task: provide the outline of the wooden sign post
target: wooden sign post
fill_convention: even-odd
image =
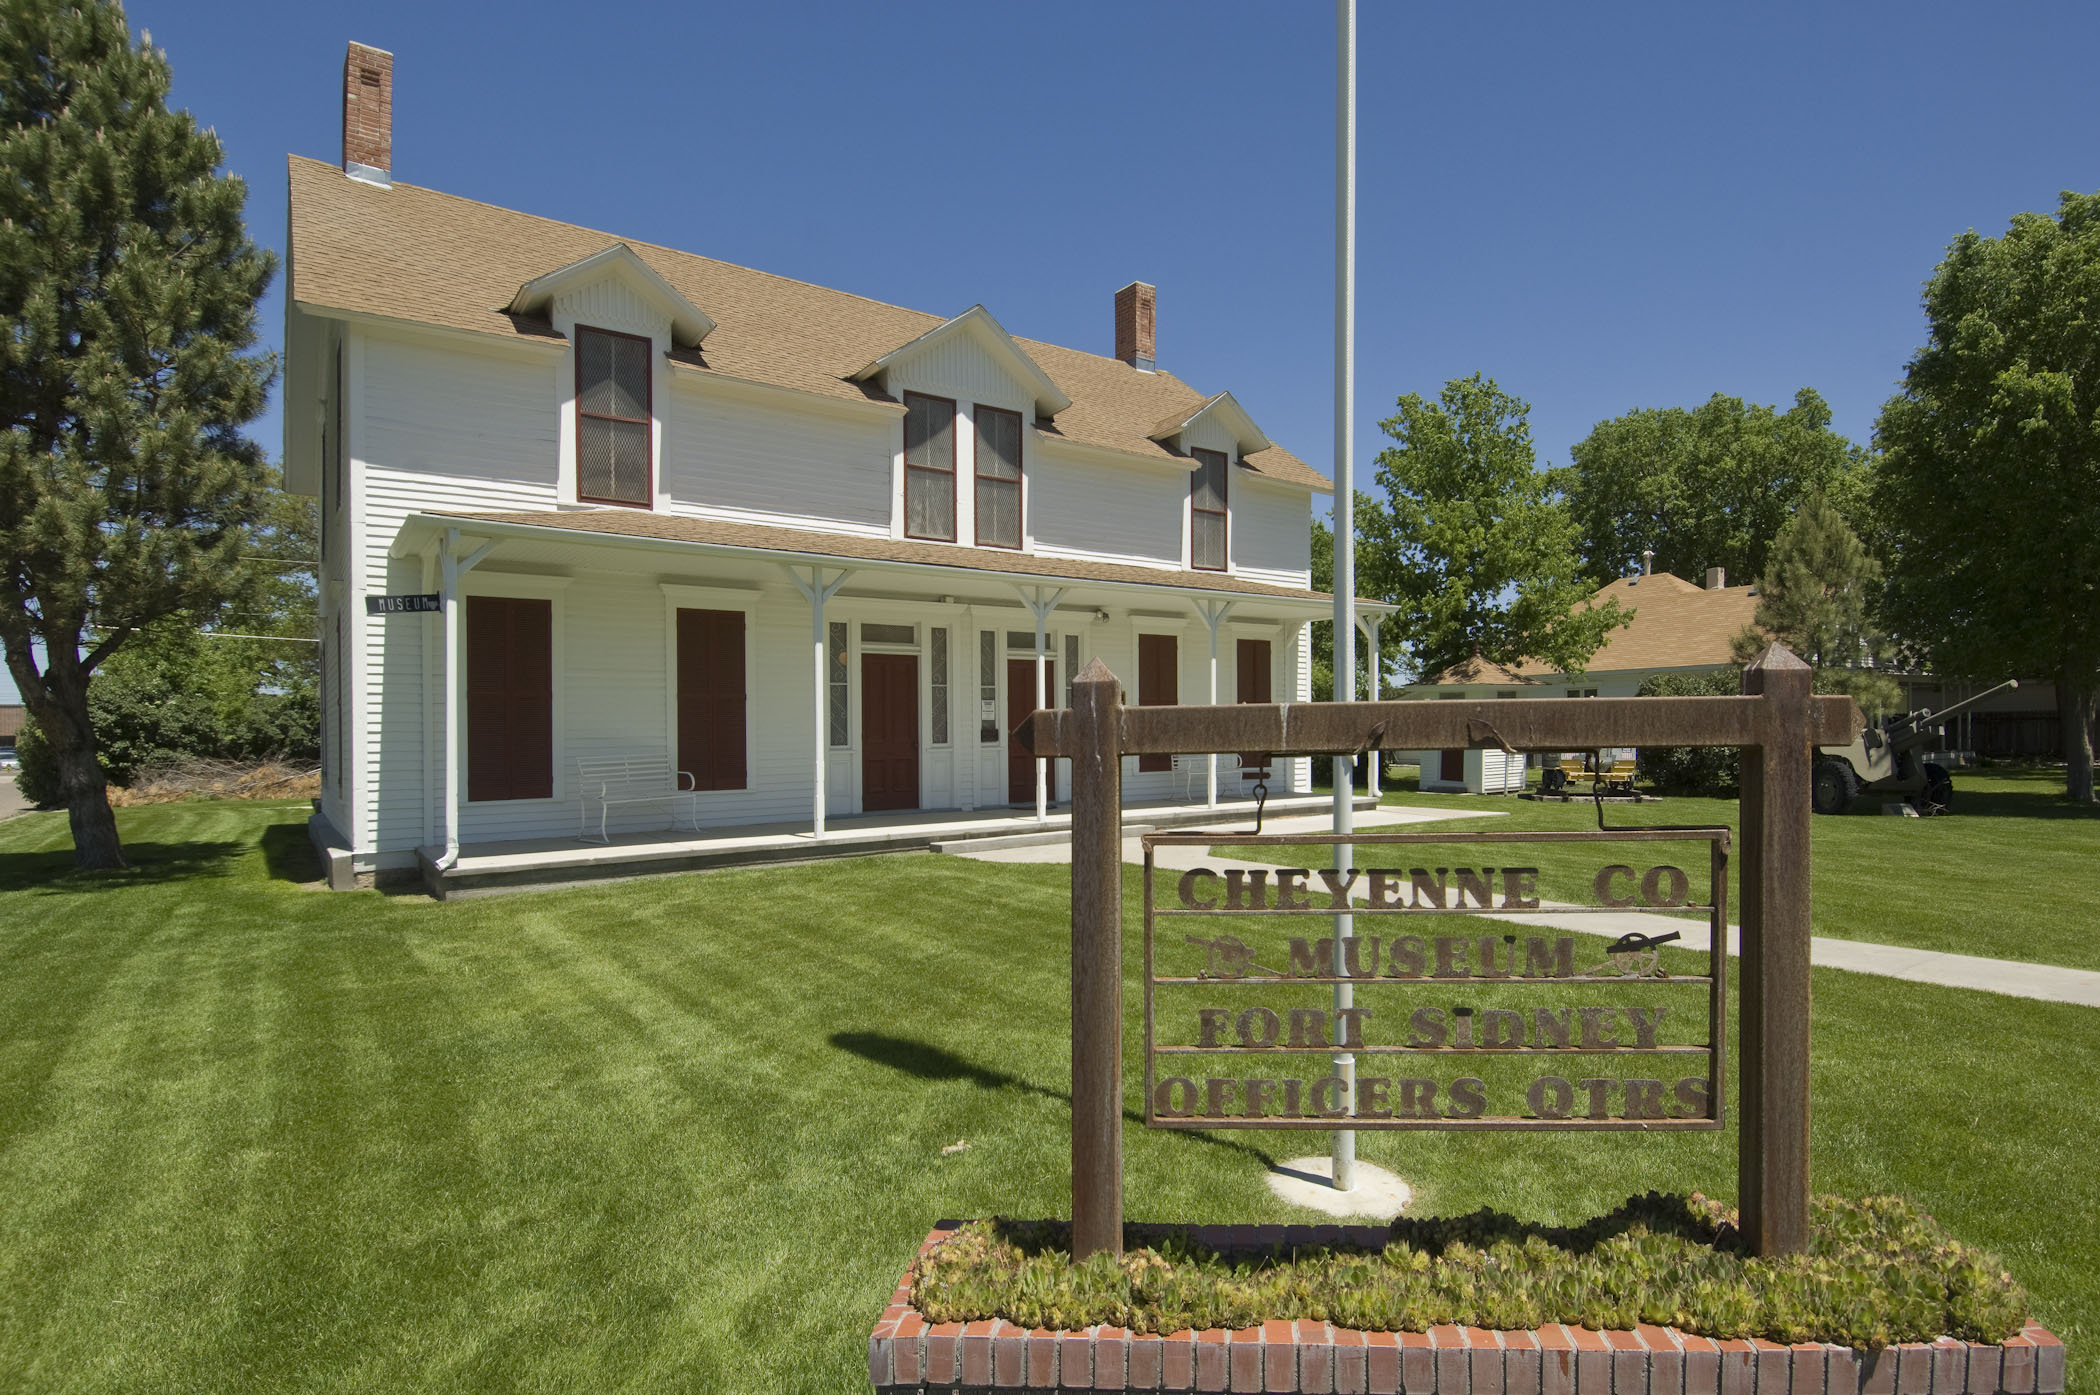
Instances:
[[[1732,746],[1744,749],[1742,811],[1742,952],[1739,1170],[1743,1231],[1758,1255],[1797,1253],[1807,1246],[1811,762],[1815,746],[1850,742],[1863,720],[1850,697],[1811,695],[1808,667],[1777,645],[1748,666],[1740,697],[1390,702],[1127,708],[1116,676],[1097,658],[1074,680],[1074,708],[1034,712],[1018,733],[1033,755],[1073,760],[1072,894],[1073,1236],[1075,1259],[1121,1251],[1122,997],[1121,761],[1127,755],[1263,750],[1281,756],[1334,755],[1373,748],[1418,749],[1489,747],[1520,752],[1650,746]]]

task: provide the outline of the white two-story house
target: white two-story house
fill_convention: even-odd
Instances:
[[[419,866],[428,878],[490,849],[555,846],[696,822],[700,840],[786,824],[818,842],[877,813],[1048,811],[1066,796],[1066,772],[1017,746],[1014,727],[1034,707],[1063,705],[1078,667],[1101,658],[1137,704],[1307,699],[1309,624],[1331,608],[1309,585],[1308,514],[1330,481],[1267,437],[1230,393],[1198,391],[1155,363],[1154,289],[1136,282],[1115,294],[1113,356],[1013,338],[983,305],[944,317],[416,187],[390,178],[392,57],[354,44],[346,68],[343,161],[291,158],[283,459],[288,487],[320,498],[325,774],[314,831],[332,856],[332,879]],[[590,762],[655,755],[693,795],[682,804],[594,804]],[[1216,801],[1215,774],[1131,758],[1127,799]],[[1278,767],[1276,794],[1309,792],[1303,761]]]

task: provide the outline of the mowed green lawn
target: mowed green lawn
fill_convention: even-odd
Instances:
[[[2066,803],[2061,770],[2003,769],[1956,773],[1955,815],[1929,820],[1862,814],[1815,817],[1812,822],[1814,929],[1817,935],[2100,971],[2100,808]],[[1597,807],[1586,799],[1566,804],[1499,796],[1418,794],[1406,778],[1382,802],[1502,816],[1453,820],[1400,831],[1596,829]],[[1740,833],[1736,800],[1676,797],[1660,801],[1602,806],[1606,826],[1724,824]],[[1585,881],[1600,859],[1577,849],[1542,848],[1526,858],[1546,869],[1581,870],[1583,877],[1546,888],[1548,899],[1589,900]],[[1324,848],[1220,849],[1265,860],[1331,865]],[[1742,902],[1731,875],[1731,920]],[[1693,886],[1703,896],[1706,879],[1702,864]]]
[[[1067,880],[1064,868],[992,866],[927,856],[683,877],[455,903],[310,890],[301,809],[189,803],[120,813],[139,870],[103,880],[70,875],[62,818],[40,814],[0,824],[0,1390],[35,1391],[852,1391],[865,1388],[865,1335],[916,1243],[939,1217],[1067,1213]],[[2037,1314],[2071,1343],[2073,1389],[2100,1378],[2100,1186],[2084,1143],[2100,1053],[2100,1014],[1819,970],[1815,985],[1816,1185],[1841,1192],[1905,1191],[1966,1239],[1996,1250],[2034,1292]],[[1426,1213],[1494,1207],[1569,1222],[1649,1187],[1734,1195],[1734,1137],[1364,1135],[1361,1153],[1415,1182]],[[1126,1132],[1127,1210],[1133,1219],[1302,1220],[1266,1192],[1267,1162],[1319,1147],[1318,1136],[1153,1133]],[[1137,1079],[1137,992],[1126,1037]]]

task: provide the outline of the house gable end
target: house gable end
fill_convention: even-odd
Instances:
[[[1235,451],[1242,456],[1255,454],[1269,449],[1272,443],[1230,392],[1214,394],[1192,410],[1175,412],[1157,424],[1149,434],[1151,439],[1168,446],[1198,444],[1215,449],[1214,439],[1221,432],[1229,438]],[[1203,435],[1206,439],[1193,441],[1195,435]]]
[[[559,332],[578,322],[663,339],[673,346],[695,348],[715,329],[715,321],[683,295],[624,243],[614,243],[598,252],[523,283],[504,309],[510,314],[551,320]]]
[[[894,395],[893,382],[922,382],[1030,403],[1038,417],[1049,418],[1071,406],[1071,400],[980,304],[866,364],[850,376],[854,381],[873,384]],[[995,385],[1004,391],[986,392]]]

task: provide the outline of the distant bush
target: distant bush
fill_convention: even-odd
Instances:
[[[1636,752],[1640,777],[1666,794],[1726,797],[1735,795],[1740,789],[1740,750],[1732,747],[1643,747]],[[1642,697],[1732,696],[1740,693],[1742,670],[1732,667],[1709,673],[1655,675],[1643,682],[1637,692]]]
[[[54,756],[33,719],[27,719],[18,734],[15,749],[20,764],[15,776],[18,793],[33,805],[52,806],[63,802]]]
[[[195,628],[180,620],[137,635],[114,654],[90,682],[88,700],[101,766],[110,783],[127,787],[141,771],[173,767],[198,758],[257,765],[272,757],[310,764],[318,758],[319,702],[309,653],[280,641],[203,638]],[[53,750],[31,718],[18,739],[18,789],[26,799],[45,806],[64,802]]]

